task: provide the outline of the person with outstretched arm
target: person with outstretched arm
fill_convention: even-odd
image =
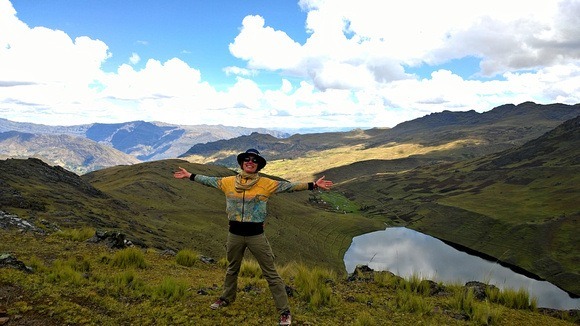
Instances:
[[[228,264],[222,294],[210,307],[215,310],[224,307],[236,300],[238,276],[246,248],[248,248],[257,261],[270,288],[277,309],[280,315],[280,325],[291,325],[291,315],[285,285],[275,268],[274,257],[271,247],[264,233],[264,224],[267,213],[266,208],[269,197],[276,193],[318,189],[329,190],[334,183],[323,176],[314,182],[304,183],[298,183],[274,180],[260,175],[259,171],[265,167],[267,162],[256,149],[249,149],[237,155],[237,161],[242,171],[235,176],[221,177],[206,176],[192,173],[181,167],[174,173],[174,177],[180,179],[188,179],[221,190],[226,196],[226,210],[229,221],[229,231],[227,239],[226,252]]]

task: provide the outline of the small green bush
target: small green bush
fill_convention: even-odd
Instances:
[[[408,290],[398,290],[395,297],[394,304],[394,308],[398,311],[409,313],[415,313],[421,315],[426,315],[432,313],[433,309],[433,305],[428,302],[427,299],[413,292],[409,292]]]
[[[72,268],[76,271],[83,273],[87,273],[91,270],[91,266],[90,262],[84,257],[82,256],[78,256],[75,258],[70,258],[66,263]]]
[[[95,229],[90,227],[83,227],[85,228],[77,229],[66,229],[57,232],[53,234],[58,237],[74,241],[76,241],[80,242],[85,241],[92,237],[95,233]]]
[[[298,265],[296,275],[294,281],[298,292],[303,299],[308,303],[309,307],[314,309],[326,306],[332,306],[336,304],[336,298],[333,297],[331,288],[329,284],[335,282],[336,276],[333,271],[320,268],[319,267],[309,268],[304,265]]]
[[[529,293],[524,289],[514,290],[509,288],[501,290],[495,299],[499,303],[509,308],[518,309],[525,310],[523,309],[528,309],[533,311],[537,309],[537,299],[535,298],[530,299]]]
[[[494,325],[498,324],[501,314],[501,309],[496,307],[494,308],[488,301],[483,303],[475,303],[472,310],[472,314],[470,318],[475,324],[480,325]]]
[[[376,321],[367,311],[362,311],[356,318],[355,323],[354,321],[354,326],[373,326],[378,325]]]
[[[114,275],[113,279],[113,283],[120,289],[125,289],[136,290],[144,288],[144,282],[136,276],[135,272],[131,270],[125,271],[121,273]]]
[[[178,300],[184,297],[187,291],[187,286],[184,282],[176,280],[172,278],[165,278],[162,283],[153,289],[152,298],[160,300],[166,300],[173,301]]]
[[[46,272],[49,270],[45,265],[42,260],[35,256],[32,256],[28,261],[26,265],[30,267],[36,272]]]
[[[240,276],[245,277],[255,278],[259,278],[262,276],[262,272],[258,262],[252,259],[248,260],[249,259],[244,259],[240,268]]]
[[[139,249],[132,247],[126,248],[116,252],[111,261],[111,264],[116,267],[125,268],[131,267],[142,268],[146,268],[146,262],[143,253]]]
[[[176,260],[177,264],[188,267],[190,267],[194,266],[195,262],[199,260],[200,256],[198,253],[192,250],[188,249],[183,249],[178,252],[176,256]]]
[[[424,281],[418,274],[413,274],[407,279],[399,280],[397,284],[399,289],[402,289],[410,293],[414,293],[424,295],[428,295],[430,291],[429,283]]]
[[[379,286],[384,287],[395,288],[399,285],[402,280],[399,276],[397,276],[390,272],[386,271],[379,271],[374,273],[374,282]]]
[[[64,262],[60,260],[56,260],[53,264],[48,273],[47,277],[47,281],[55,283],[69,283],[75,285],[81,285],[84,281],[82,273],[76,270],[71,266],[69,262]]]

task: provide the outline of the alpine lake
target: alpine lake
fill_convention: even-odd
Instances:
[[[477,281],[494,285],[501,289],[527,290],[531,298],[536,298],[538,307],[557,309],[561,310],[580,309],[580,298],[573,298],[565,291],[546,281],[536,279],[519,273],[494,261],[491,261],[457,249],[434,237],[403,227],[390,227],[382,231],[372,232],[355,237],[345,255],[344,262],[348,273],[352,273],[358,265],[366,265],[376,271],[389,271],[401,277],[408,278],[412,276],[418,276],[422,279],[427,279],[446,284],[464,284],[470,281]]]

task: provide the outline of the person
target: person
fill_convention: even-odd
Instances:
[[[280,315],[280,325],[291,325],[291,317],[285,284],[275,269],[273,252],[264,232],[264,224],[266,217],[266,205],[270,196],[277,193],[307,190],[321,189],[328,190],[334,184],[323,176],[314,182],[304,183],[296,183],[285,181],[278,181],[262,176],[258,172],[266,166],[267,162],[258,150],[251,148],[237,155],[237,162],[242,170],[236,176],[216,177],[194,174],[181,167],[174,173],[174,177],[180,179],[188,179],[221,190],[226,196],[226,210],[229,221],[229,230],[227,238],[226,253],[228,263],[222,295],[210,307],[215,310],[226,306],[236,299],[238,275],[246,248],[248,248],[257,261],[268,284],[274,300],[275,305]]]

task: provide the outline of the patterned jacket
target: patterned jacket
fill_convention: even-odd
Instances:
[[[191,179],[202,184],[219,189],[226,195],[226,210],[229,221],[262,223],[266,220],[266,205],[269,197],[274,194],[284,192],[289,192],[314,189],[313,183],[294,183],[286,181],[278,181],[265,177],[261,176],[257,183],[250,189],[240,192],[236,191],[235,186],[235,176],[219,177],[213,177],[201,175],[192,175]]]

